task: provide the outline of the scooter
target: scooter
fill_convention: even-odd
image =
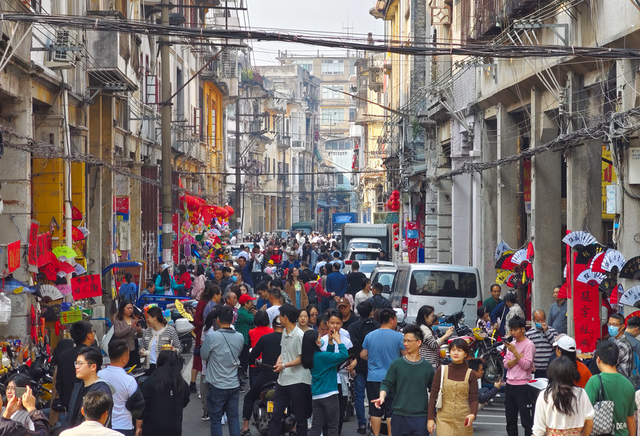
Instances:
[[[273,397],[275,393],[275,382],[271,382],[266,384],[265,384],[261,390],[259,398],[254,405],[253,414],[253,424],[261,435],[264,436],[268,433],[268,427],[274,408]],[[295,426],[296,423],[295,416],[291,414],[285,409],[281,427],[281,435],[290,433]]]

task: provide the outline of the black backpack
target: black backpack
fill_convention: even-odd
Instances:
[[[316,288],[318,284],[317,281],[313,288],[312,288],[310,283],[310,288],[307,294],[309,304],[312,304],[317,305],[318,303],[318,297],[316,292]]]

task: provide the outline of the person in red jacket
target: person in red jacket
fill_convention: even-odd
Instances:
[[[183,295],[192,288],[192,282],[190,273],[187,270],[186,265],[182,264],[180,265],[179,266],[179,274],[178,285],[184,285]]]

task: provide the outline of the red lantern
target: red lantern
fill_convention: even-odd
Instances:
[[[228,217],[228,210],[224,208],[219,208],[220,212],[220,213],[219,217],[224,219]]]
[[[234,210],[231,206],[227,205],[223,207],[227,210],[228,214],[229,217],[233,215],[235,211]]]
[[[224,215],[226,211],[224,208],[217,206],[216,206],[215,210],[215,214],[216,216],[221,218],[225,216],[226,215]]]
[[[399,228],[399,224],[398,223],[394,223],[393,222],[392,227],[395,229]]]

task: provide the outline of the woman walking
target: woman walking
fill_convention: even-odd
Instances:
[[[338,344],[338,352],[319,351],[322,344],[318,331],[310,329],[305,332],[303,339],[301,351],[301,362],[303,367],[310,370],[312,378],[311,390],[312,394],[312,425],[308,436],[319,436],[322,432],[324,436],[338,436],[340,408],[337,380],[337,366],[347,360],[348,354],[346,347],[341,341],[339,331],[331,331],[328,342],[332,346],[334,342]],[[323,427],[326,427],[327,431],[323,433]]]
[[[307,294],[302,282],[299,278],[299,269],[295,267],[291,267],[289,271],[285,285],[284,289],[285,293],[289,296],[293,305],[298,309],[305,308],[309,304]]]
[[[436,429],[438,436],[473,436],[472,424],[477,414],[478,406],[478,386],[476,373],[468,367],[466,360],[470,353],[469,345],[462,339],[454,339],[449,346],[449,350],[452,363],[447,366],[440,366],[436,372],[433,381],[429,400],[428,431],[433,434]],[[442,407],[436,411],[436,403],[440,390],[442,390]]]
[[[161,265],[162,272],[157,277],[155,283],[155,295],[175,295],[175,291],[180,291],[184,289],[184,285],[177,284],[173,275],[171,267],[167,264]]]
[[[191,291],[191,295],[194,299],[199,300],[201,299],[201,295],[205,288],[206,280],[204,266],[201,264],[196,267],[196,276],[193,282],[192,290]]]
[[[298,327],[299,328],[304,332],[305,332],[311,328],[309,324],[309,313],[308,313],[306,308],[304,308],[300,310],[297,323]]]
[[[130,351],[129,360],[125,367],[129,367],[140,364],[140,358],[138,338],[142,337],[142,329],[139,322],[139,318],[135,318],[133,315],[134,309],[132,302],[128,300],[124,300],[120,305],[114,321],[114,337],[125,340],[126,341]]]
[[[189,387],[181,375],[182,363],[176,353],[169,351],[162,351],[159,355],[157,361],[157,370],[146,380],[141,384],[140,388],[145,400],[145,410],[142,429],[142,436],[154,436],[158,435],[169,436],[182,436],[183,409],[189,404],[190,396]]]
[[[440,348],[442,344],[447,342],[447,340],[454,332],[453,327],[450,327],[445,333],[442,338],[438,338],[433,329],[433,325],[437,319],[432,306],[425,305],[420,308],[416,317],[416,323],[420,328],[423,334],[424,338],[419,351],[422,358],[430,362],[434,369],[437,370],[441,363],[440,352]]]
[[[204,324],[204,311],[208,303],[214,298],[214,287],[217,285],[209,284],[204,289],[201,295],[195,310],[193,325],[194,325],[195,343],[195,350],[203,343],[201,338]],[[191,392],[197,392],[197,388],[196,381],[198,372],[203,372],[202,365],[202,360],[199,354],[197,355],[194,354],[191,374],[190,389]]]
[[[550,363],[547,372],[549,383],[545,391],[538,396],[535,408],[533,431],[533,436],[587,436],[591,433],[595,413],[587,393],[580,387],[574,385],[575,366],[568,357],[563,356],[555,359]]]
[[[162,351],[167,350],[181,352],[181,344],[177,332],[173,326],[168,326],[162,311],[159,307],[150,307],[147,312],[147,324],[150,326],[143,332],[143,346],[142,353],[148,354],[145,363],[148,368],[147,375],[152,374],[156,369],[159,355]]]

